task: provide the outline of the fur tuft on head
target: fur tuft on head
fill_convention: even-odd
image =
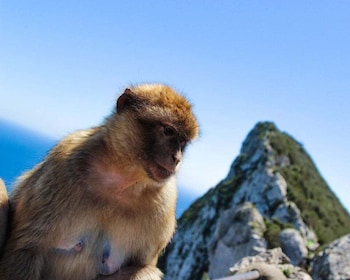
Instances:
[[[162,84],[143,84],[127,88],[125,91],[118,99],[117,104],[117,110],[118,114],[125,112],[130,112],[134,114],[142,116],[143,118],[152,120],[157,119],[163,120],[165,122],[174,123],[187,136],[189,140],[193,140],[198,136],[199,130],[198,122],[192,112],[192,107],[188,100],[170,87]]]

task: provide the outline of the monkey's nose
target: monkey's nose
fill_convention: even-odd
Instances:
[[[177,166],[181,160],[181,158],[182,156],[180,151],[179,151],[172,156],[173,158],[173,159],[175,166]]]

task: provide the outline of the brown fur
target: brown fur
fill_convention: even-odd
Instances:
[[[72,134],[61,141],[49,154],[46,159],[32,170],[22,176],[11,197],[13,221],[11,225],[10,237],[5,247],[4,255],[0,262],[0,279],[120,279],[161,279],[161,273],[156,267],[158,256],[172,237],[175,227],[175,210],[176,198],[175,175],[183,151],[188,142],[196,138],[198,131],[198,124],[186,99],[167,86],[157,84],[136,86],[126,90],[117,101],[117,110],[101,126]],[[108,267],[107,272],[101,266],[101,259]],[[100,275],[102,270],[107,276]]]
[[[9,205],[7,191],[4,183],[0,178],[0,256],[1,258],[4,243],[6,238],[7,232],[8,213],[8,209]]]

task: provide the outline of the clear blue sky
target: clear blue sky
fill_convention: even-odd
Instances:
[[[74,130],[98,124],[110,111],[118,94],[131,83],[152,82],[168,83],[187,95],[194,104],[202,129],[201,139],[189,149],[179,180],[192,192],[201,194],[225,177],[232,161],[238,155],[241,143],[257,121],[272,120],[282,130],[288,132],[304,145],[313,158],[323,176],[344,204],[350,209],[349,181],[350,163],[350,1],[160,1],[0,1],[0,118],[11,120],[57,139]]]

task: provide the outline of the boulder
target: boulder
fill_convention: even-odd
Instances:
[[[212,241],[210,242],[208,250],[209,264],[209,270],[208,274],[210,278],[216,278],[225,276],[230,266],[245,256],[252,256],[266,250],[266,242],[263,237],[265,226],[263,218],[254,206],[250,203],[244,203],[240,205],[224,211],[220,218]]]
[[[314,280],[346,280],[350,279],[350,233],[338,239],[333,242],[317,255],[314,259],[311,265],[312,269],[311,274]]]
[[[300,265],[307,256],[308,252],[308,251],[303,238],[298,230],[290,228],[283,230],[279,235],[283,252],[288,256],[291,262],[291,264],[296,265]]]

